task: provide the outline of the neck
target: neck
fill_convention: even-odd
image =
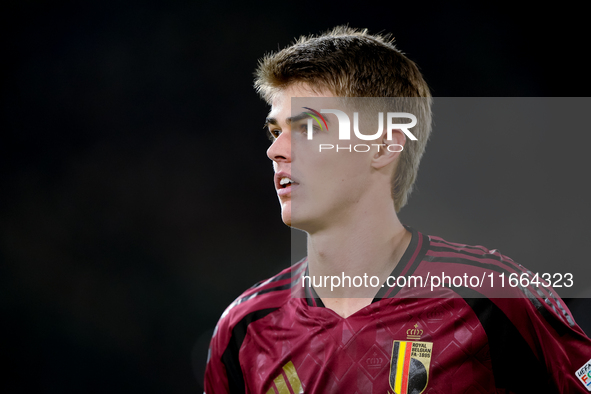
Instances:
[[[397,265],[409,244],[412,236],[400,222],[392,205],[383,210],[377,209],[358,212],[340,220],[337,224],[308,234],[308,260],[310,277],[314,278],[338,276],[342,282],[343,274],[346,280],[340,286],[331,288],[331,283],[336,285],[336,279],[328,279],[328,286],[315,286],[315,290],[325,305],[344,317],[349,315],[369,304],[383,283]],[[355,277],[366,278],[360,287],[350,286],[347,277]]]

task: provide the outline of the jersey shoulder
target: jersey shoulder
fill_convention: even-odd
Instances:
[[[285,305],[292,297],[292,285],[298,281],[305,270],[308,262],[304,259],[296,264],[290,266],[271,278],[261,281],[245,291],[230,304],[222,314],[214,332],[214,336],[218,335],[218,331],[222,330],[228,333],[241,323],[250,323],[261,318]]]
[[[553,288],[541,277],[496,249],[490,249],[479,245],[475,246],[447,241],[440,237],[434,236],[429,236],[430,246],[424,260],[429,263],[429,267],[433,268],[442,265],[448,274],[461,276],[467,274],[468,287],[463,282],[463,287],[455,290],[465,298],[491,298],[508,315],[516,314],[519,318],[523,317],[523,312],[527,310],[545,323],[553,327],[562,336],[566,331],[575,330],[579,335],[583,332],[575,323],[571,313],[564,302]],[[472,283],[469,278],[475,278]]]
[[[456,283],[460,283],[459,287],[468,287],[473,290],[484,293],[481,295],[491,298],[520,298],[526,290],[523,286],[519,286],[519,278],[524,275],[535,275],[523,265],[517,263],[511,258],[503,254],[497,249],[492,249],[479,245],[470,245],[454,242],[449,242],[438,236],[429,236],[429,247],[423,259],[423,268],[428,270],[433,274],[441,278],[445,275],[447,280],[457,279]],[[517,286],[508,286],[509,277],[516,277],[518,282],[512,281]],[[453,287],[458,287],[455,283]],[[461,276],[462,281],[458,280]]]
[[[523,266],[517,264],[509,257],[500,253],[499,249],[492,249],[479,245],[470,245],[454,242],[450,242],[440,237],[430,235],[428,237],[430,241],[430,247],[427,256],[431,256],[426,260],[445,262],[455,262],[455,263],[475,266],[483,268],[492,268],[491,264],[500,268],[516,270],[524,270]]]
[[[495,366],[495,379],[506,387],[520,388],[524,392],[582,392],[582,386],[574,372],[586,366],[591,355],[591,341],[577,324],[566,304],[542,276],[517,263],[497,250],[446,241],[440,237],[430,236],[430,245],[424,259],[427,269],[436,274],[445,270],[445,274],[458,277],[467,274],[468,281],[453,289],[474,312],[487,336],[490,348],[490,356]],[[521,376],[540,376],[539,390],[534,390],[529,381],[525,383]],[[514,371],[521,371],[517,376]]]
[[[280,309],[289,302],[292,297],[292,285],[297,282],[307,266],[307,262],[303,260],[268,279],[260,282],[244,292],[229,305],[223,313],[214,330],[210,345],[204,383],[206,393],[244,392],[244,378],[239,358],[240,350],[250,324]]]

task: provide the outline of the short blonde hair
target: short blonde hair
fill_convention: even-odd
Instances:
[[[392,179],[392,195],[397,213],[406,204],[417,176],[419,164],[431,131],[431,96],[428,86],[415,64],[396,48],[390,35],[370,35],[366,30],[355,29],[347,26],[339,26],[323,34],[316,36],[302,36],[290,46],[276,52],[265,55],[259,62],[255,75],[255,90],[271,105],[274,96],[294,83],[305,83],[314,88],[327,89],[338,97],[421,97],[427,99],[414,101],[418,104],[410,112],[417,116],[418,122],[412,133],[419,139],[411,144],[407,144],[401,154]]]

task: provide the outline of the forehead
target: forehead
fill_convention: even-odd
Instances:
[[[292,98],[304,98],[308,97],[319,98],[327,98],[326,103],[327,105],[332,102],[331,98],[335,97],[334,94],[327,89],[323,88],[314,88],[305,83],[301,83],[297,84],[292,84],[285,88],[286,89],[279,90],[273,99],[271,109],[268,117],[282,121],[291,116],[291,108]],[[321,106],[322,100],[315,99],[314,102],[314,106]]]

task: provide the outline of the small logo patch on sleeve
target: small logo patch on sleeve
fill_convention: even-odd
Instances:
[[[587,389],[587,390],[591,392],[591,359],[586,363],[581,367],[581,368],[576,371],[576,375],[578,378],[583,384]]]

